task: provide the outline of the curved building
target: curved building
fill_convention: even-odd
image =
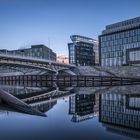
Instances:
[[[98,44],[97,40],[95,40],[91,38],[86,37],[78,35],[73,35],[70,37],[72,41],[72,43],[68,43],[69,55],[69,63],[72,64],[76,65],[77,66],[92,66],[96,64],[94,63],[98,63],[98,59],[94,59],[98,57]]]

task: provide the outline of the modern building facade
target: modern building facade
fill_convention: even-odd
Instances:
[[[106,28],[99,37],[99,50],[100,62],[101,66],[119,66],[132,64],[139,63],[140,59],[140,50],[139,52],[140,44],[140,17],[136,17],[138,18],[135,18],[124,21],[109,25],[106,26]]]
[[[31,48],[22,49],[14,50],[0,50],[0,53],[4,54],[15,55],[27,57],[32,57],[41,59],[45,59],[49,60],[56,61],[56,53],[54,53],[51,49],[46,46],[41,44],[42,45],[32,45]]]
[[[78,35],[73,35],[70,37],[72,41],[73,42],[68,44],[69,54],[69,63],[72,64],[79,66],[92,66],[96,64],[94,63],[98,63],[98,58],[95,57],[98,57],[98,48],[97,50],[98,45],[97,40],[95,40],[91,38],[86,37]]]

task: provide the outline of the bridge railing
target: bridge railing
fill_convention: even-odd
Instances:
[[[74,76],[66,75],[57,75],[59,76],[53,75],[21,75],[19,76],[8,76],[0,77],[0,84],[3,85],[17,85],[21,86],[38,87],[52,87],[56,86],[67,87],[88,87],[105,86],[112,86],[129,85],[133,85],[140,84],[140,79],[134,78],[124,77],[120,77],[102,76],[90,76],[72,75]]]

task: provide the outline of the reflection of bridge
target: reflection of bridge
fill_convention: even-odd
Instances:
[[[32,104],[36,105],[41,102],[45,101],[46,103],[46,101],[50,102],[50,100],[55,100],[59,98],[67,96],[73,94],[73,88],[69,91],[61,91],[57,90],[57,89],[52,91],[46,92],[43,93],[42,91],[42,94],[32,96],[28,97],[25,96],[25,98],[22,98],[22,102],[23,101],[27,103],[30,104],[34,105]]]
[[[5,104],[12,108],[14,112],[14,109],[16,109],[16,110],[21,112],[30,114],[35,115],[47,116],[43,113],[49,111],[53,106],[57,104],[57,99],[63,97],[73,94],[73,88],[69,88],[67,91],[67,89],[63,89],[62,91],[57,90],[59,89],[51,88],[53,89],[49,89],[38,91],[38,88],[36,92],[31,92],[23,94],[24,93],[15,94],[14,96],[12,95],[13,89],[10,93],[10,95],[7,91],[1,90],[0,91],[0,102]]]
[[[60,63],[53,61],[43,59],[39,59],[35,58],[25,57],[9,55],[0,54],[0,66],[1,70],[8,69],[15,71],[21,72],[24,73],[29,73],[36,70],[36,71],[45,72],[52,72],[56,73],[67,70],[71,70],[69,69],[76,67],[73,65],[68,64]]]
[[[38,110],[44,113],[48,111],[54,107],[57,103],[57,100],[52,100],[48,101],[44,102],[46,101],[42,102],[40,102],[32,104],[29,105],[31,106],[37,110]]]
[[[69,96],[73,95],[74,90],[75,89],[71,88],[67,91],[68,90],[64,91],[60,91],[55,89],[50,89],[49,91],[49,89],[45,91],[33,93],[29,93],[25,95],[19,96],[21,95],[15,97],[21,98],[20,99],[28,104],[32,107],[44,113],[45,112],[46,112],[53,108],[57,103],[57,99],[64,97],[69,95]]]

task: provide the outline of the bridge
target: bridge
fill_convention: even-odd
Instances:
[[[70,70],[73,68],[75,68],[75,66],[73,65],[61,63],[54,61],[49,60],[41,59],[30,57],[26,57],[11,55],[0,54],[0,71],[4,70],[4,71],[8,69],[11,70],[20,72],[24,73],[24,74],[33,72],[37,71],[41,72],[39,73],[45,72],[43,73],[48,72],[57,74],[62,71],[66,71],[72,73]]]

